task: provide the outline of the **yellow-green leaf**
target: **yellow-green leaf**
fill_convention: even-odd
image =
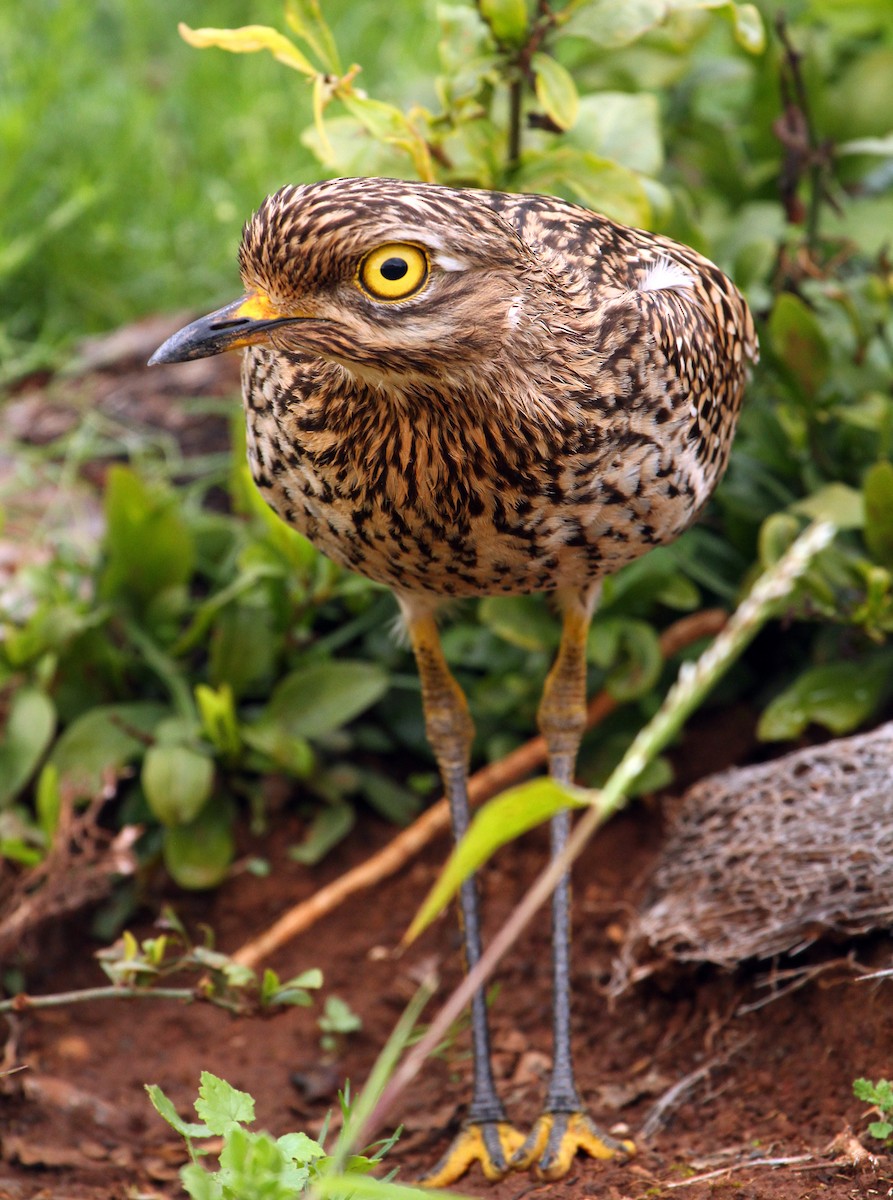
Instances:
[[[438,915],[459,889],[462,883],[500,847],[568,807],[586,807],[597,793],[576,787],[561,785],[549,778],[539,778],[506,791],[482,807],[475,815],[465,835],[454,849],[445,866],[412,922],[404,940],[406,944],[413,941]]]
[[[141,776],[142,787],[150,808],[162,824],[170,826],[187,824],[195,819],[210,798],[213,786],[214,766],[208,757],[186,746],[158,743],[148,749],[143,761]]]
[[[569,129],[575,124],[579,110],[579,97],[575,83],[569,71],[560,63],[550,56],[540,52],[532,56],[531,64],[534,74],[537,99],[550,119],[562,129]]]
[[[528,17],[525,0],[479,0],[480,13],[491,29],[498,42],[514,46],[521,46],[527,37]]]
[[[307,57],[286,37],[270,26],[252,25],[231,29],[206,28],[194,29],[181,22],[178,26],[179,35],[189,44],[198,48],[216,47],[235,53],[252,53],[266,49],[280,62],[308,76],[314,76],[319,73]]]
[[[319,0],[286,0],[285,15],[287,23],[296,34],[305,41],[330,73],[339,75],[342,71],[334,37],[321,12]]]

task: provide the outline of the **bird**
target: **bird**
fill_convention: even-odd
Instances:
[[[283,187],[266,199],[245,225],[238,254],[244,295],[173,334],[149,361],[170,364],[241,348],[248,455],[255,484],[273,510],[334,561],[393,590],[417,662],[427,736],[441,774],[457,841],[469,826],[467,782],[474,729],[468,705],[442,651],[437,620],[450,601],[493,595],[550,593],[560,614],[562,636],[537,709],[552,778],[570,784],[584,727],[587,635],[604,576],[683,533],[703,509],[726,468],[750,364],[759,356],[747,302],[728,277],[700,253],[665,236],[632,228],[555,196],[508,193],[382,178],[343,178]],[[578,1154],[624,1160],[636,1151],[633,1142],[602,1130],[583,1107],[572,1059],[570,988],[570,881],[566,871],[552,898],[553,1056],[544,1108],[527,1136],[509,1122],[494,1082],[486,1004],[481,991],[471,999],[472,1093],[465,1123],[423,1183],[449,1185],[477,1161],[490,1180],[529,1167],[539,1179],[560,1179]],[[483,951],[474,877],[462,884],[459,897],[466,966],[472,969]],[[569,814],[563,811],[551,819],[550,855],[559,855],[569,836]]]

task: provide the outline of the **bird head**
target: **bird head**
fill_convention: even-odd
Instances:
[[[149,363],[176,362],[259,344],[281,351],[322,357],[369,381],[450,370],[475,371],[481,363],[499,360],[536,293],[539,268],[529,248],[488,201],[489,194],[386,179],[343,179],[284,188],[267,198],[245,227],[238,257],[245,293],[240,299],[178,331],[155,354]]]

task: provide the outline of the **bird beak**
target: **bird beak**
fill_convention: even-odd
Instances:
[[[278,315],[270,300],[261,293],[251,293],[230,304],[189,324],[168,338],[149,360],[148,365],[182,362],[214,355],[267,340],[269,331],[281,325],[298,321],[302,317]]]

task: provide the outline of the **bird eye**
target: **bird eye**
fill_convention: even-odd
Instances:
[[[427,280],[429,269],[428,257],[423,250],[411,244],[392,243],[381,246],[370,252],[361,262],[358,273],[358,283],[365,292],[377,300],[396,301],[406,299],[421,289]]]

